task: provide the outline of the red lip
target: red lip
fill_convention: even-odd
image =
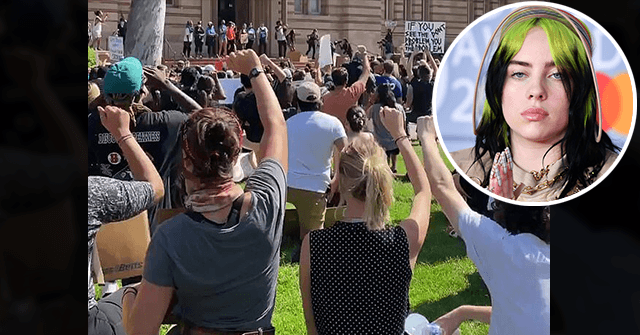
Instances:
[[[547,117],[549,115],[544,109],[540,108],[533,107],[528,109],[521,113],[521,116],[530,121],[540,121]]]

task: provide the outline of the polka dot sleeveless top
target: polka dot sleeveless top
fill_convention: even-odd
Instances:
[[[412,274],[409,261],[409,250],[406,232],[399,226],[379,231],[369,231],[364,222],[337,222],[333,227],[310,232],[310,266],[312,307],[317,330],[319,334],[383,334],[388,335],[403,334],[404,322],[409,310],[409,287]]]

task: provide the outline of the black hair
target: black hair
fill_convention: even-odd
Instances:
[[[493,220],[513,235],[524,233],[529,233],[534,235],[548,244],[550,243],[550,206],[526,206],[512,205],[495,199],[492,205],[493,213]]]
[[[182,70],[181,75],[180,83],[182,84],[185,89],[191,88],[196,84],[198,79],[199,79],[200,75],[198,71],[195,67],[189,67]]]
[[[331,76],[332,80],[335,85],[335,86],[339,86],[346,85],[348,81],[349,77],[349,74],[347,69],[343,67],[337,67],[331,72]]]
[[[193,170],[191,174],[197,177],[203,182],[216,182],[231,179],[233,174],[233,165],[241,150],[241,133],[240,124],[235,113],[226,107],[218,107],[214,108],[206,108],[193,112],[183,124],[181,130],[181,137],[183,149],[187,157],[193,163]]]
[[[347,111],[346,118],[352,131],[356,132],[360,132],[364,127],[366,123],[366,114],[363,108],[359,106],[351,106]]]
[[[215,83],[213,79],[209,76],[203,75],[205,76],[200,76],[196,85],[197,89],[206,91],[207,93],[211,93],[215,87]]]
[[[297,99],[298,103],[298,107],[302,112],[307,111],[318,111],[322,110],[323,105],[321,101],[311,102],[307,102]]]
[[[385,83],[384,83],[377,86],[377,92],[379,100],[377,101],[383,106],[388,106],[386,107],[396,108],[396,101],[394,93],[389,84]]]
[[[565,159],[567,167],[562,173],[558,181],[563,183],[563,188],[559,197],[565,197],[576,188],[582,189],[592,183],[604,165],[607,158],[608,151],[615,152],[620,150],[603,130],[600,142],[596,142],[595,135],[598,131],[596,100],[588,98],[595,93],[594,80],[591,69],[587,62],[585,70],[572,67],[559,68],[569,101],[569,114],[567,130],[563,138],[548,149],[547,153],[556,146],[560,144],[561,154]],[[486,101],[492,112],[491,117],[484,117],[478,127],[474,151],[474,164],[478,163],[483,170],[484,178],[480,186],[487,187],[490,179],[490,169],[486,169],[481,162],[483,156],[488,154],[491,159],[497,153],[503,151],[508,145],[510,133],[503,114],[502,103],[502,95],[509,64],[514,55],[509,56],[508,48],[499,48],[492,58],[488,68],[485,89]],[[586,102],[591,102],[590,108],[592,112],[590,117],[585,118]],[[573,55],[578,55],[578,50],[573,50]],[[591,173],[586,174],[591,167]]]

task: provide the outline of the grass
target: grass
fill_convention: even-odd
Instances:
[[[431,321],[462,304],[477,305],[491,305],[488,291],[471,260],[467,257],[463,240],[450,237],[446,231],[447,220],[436,201],[432,199],[430,224],[426,239],[415,267],[410,288],[410,300],[412,312],[420,313]],[[295,246],[293,239],[284,239],[281,251],[281,266],[279,271],[276,304],[272,322],[279,335],[293,335],[306,334],[298,277],[299,266],[289,262],[290,255]],[[390,210],[391,214],[391,225],[395,225],[409,215],[413,198],[413,187],[407,180],[397,179],[394,183],[394,203]],[[460,326],[461,335],[483,335],[488,333],[488,324],[468,320]],[[406,174],[406,169],[402,156],[399,155],[397,165],[398,174]],[[414,149],[422,160],[422,155],[420,146],[414,144]],[[160,334],[165,335],[168,328],[165,324]],[[445,155],[441,153],[448,167],[452,168]]]
[[[471,260],[467,257],[463,241],[449,236],[446,230],[448,222],[436,201],[432,199],[430,226],[414,272],[410,288],[410,300],[412,312],[420,313],[431,321],[463,304],[476,305],[490,305],[489,293]],[[292,241],[284,241],[282,248],[282,258],[278,281],[276,305],[272,322],[280,335],[306,334],[306,329],[299,290],[298,273],[299,269],[298,265],[289,263],[290,255],[295,245]],[[394,182],[394,205],[390,208],[391,225],[395,225],[409,215],[413,198],[413,187],[408,181],[397,178]],[[479,335],[488,333],[488,324],[472,321],[462,323],[460,330],[463,335]],[[407,173],[402,156],[398,156],[397,170],[400,175]],[[414,145],[414,149],[422,161],[422,153],[419,145]],[[453,168],[441,150],[441,154],[449,170]]]

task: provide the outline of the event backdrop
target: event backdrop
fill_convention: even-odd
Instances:
[[[487,44],[493,32],[502,19],[516,8],[521,7],[523,2],[515,5],[501,7],[486,14],[469,25],[454,41],[445,54],[435,82],[434,103],[434,113],[440,135],[448,151],[451,152],[474,146],[475,141],[472,124],[473,99],[478,71]],[[602,102],[603,118],[603,128],[616,144],[622,148],[632,129],[635,118],[633,77],[626,58],[617,45],[599,24],[579,12],[564,6],[556,6],[573,14],[588,25],[594,43],[593,62],[597,75],[598,87]],[[549,3],[534,3],[544,5]]]

